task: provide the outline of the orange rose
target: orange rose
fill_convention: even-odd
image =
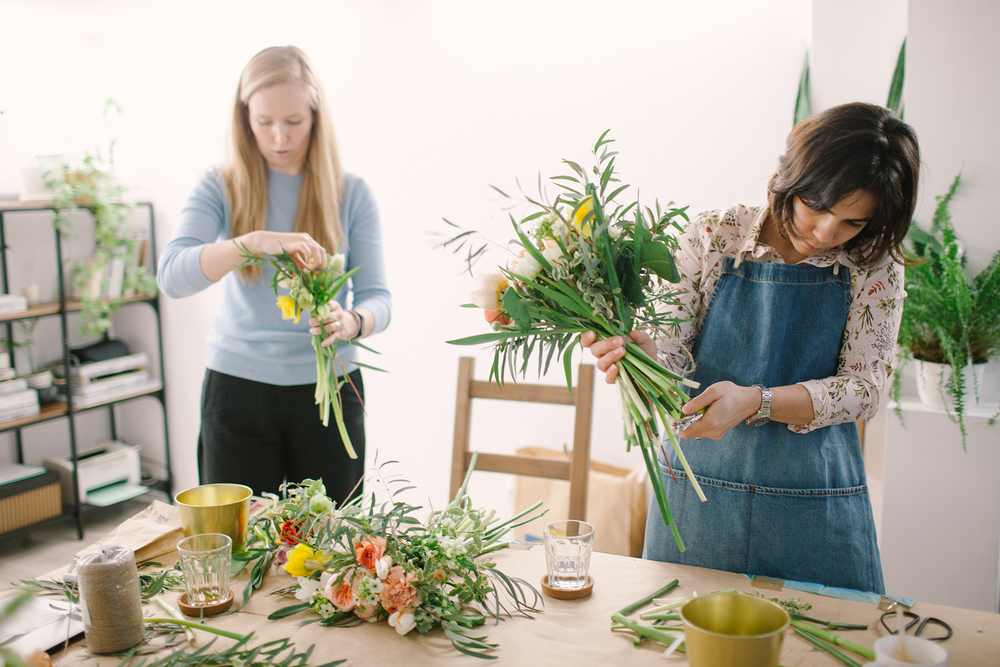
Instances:
[[[355,578],[352,576],[345,576],[343,580],[335,590],[334,585],[339,577],[331,577],[324,592],[326,596],[340,611],[345,612],[353,610],[357,603],[356,591],[357,585]]]
[[[358,562],[361,566],[374,571],[376,562],[384,555],[387,544],[386,539],[382,537],[366,538],[360,540],[355,546],[355,554]]]
[[[506,325],[512,323],[508,316],[501,311],[495,310],[488,310],[483,312],[489,325],[497,322],[502,325]]]
[[[390,571],[383,584],[379,597],[382,605],[390,614],[404,607],[416,607],[420,605],[421,601],[418,593],[411,583],[417,578],[415,573],[406,573],[401,566],[394,566]]]

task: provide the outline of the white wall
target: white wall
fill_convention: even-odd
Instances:
[[[402,461],[401,471],[438,504],[446,497],[458,355],[474,353],[483,378],[490,353],[449,346],[443,341],[485,330],[480,313],[461,309],[471,282],[455,256],[433,249],[429,232],[444,230],[441,217],[482,230],[502,242],[511,236],[492,183],[510,192],[560,171],[561,157],[585,162],[598,135],[609,127],[618,141],[622,179],[640,189],[644,199],[674,200],[697,209],[759,202],[791,122],[796,83],[809,36],[810,6],[802,1],[678,3],[385,1],[270,3],[170,2],[7,2],[0,23],[16,27],[0,43],[0,104],[0,191],[16,190],[17,170],[35,155],[92,149],[104,138],[100,111],[110,95],[124,108],[115,162],[138,196],[155,203],[160,248],[176,228],[180,207],[201,170],[222,159],[227,117],[241,66],[261,47],[292,42],[311,55],[328,91],[345,167],[369,180],[383,217],[394,317],[390,329],[369,342],[383,354],[375,362],[390,373],[367,375],[369,456]],[[164,303],[164,336],[172,446],[178,489],[197,483],[194,458],[205,341],[220,295],[212,288],[199,296]],[[570,439],[571,417],[553,421],[546,413],[490,414],[478,411],[474,435],[504,448],[526,443],[558,445]],[[630,467],[642,464],[638,455],[623,452],[615,393],[602,384],[596,398],[594,457]],[[475,492],[486,505],[506,503],[510,488],[484,481]]]

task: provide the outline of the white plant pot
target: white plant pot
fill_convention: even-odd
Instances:
[[[916,360],[916,380],[918,396],[923,404],[933,408],[954,412],[953,401],[947,390],[947,384],[951,378],[951,367],[945,364],[941,364]],[[978,405],[976,394],[976,387],[982,388],[983,377],[987,364],[970,364],[963,369],[963,374],[965,390],[964,395],[964,406],[969,407]]]

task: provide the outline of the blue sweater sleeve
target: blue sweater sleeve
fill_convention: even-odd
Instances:
[[[215,283],[205,276],[200,265],[200,256],[203,245],[230,237],[228,226],[228,203],[219,169],[212,169],[206,172],[190,196],[181,212],[180,223],[174,237],[165,247],[158,266],[157,279],[160,290],[169,297],[176,298],[192,295]]]
[[[341,211],[348,243],[348,270],[358,266],[362,267],[352,278],[352,307],[363,306],[372,312],[375,320],[372,334],[382,331],[388,326],[391,315],[391,299],[386,280],[380,220],[374,199],[368,186],[361,178],[348,176],[345,182]]]

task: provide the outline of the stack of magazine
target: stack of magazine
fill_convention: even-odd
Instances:
[[[130,396],[157,390],[161,388],[160,382],[152,377],[148,369],[148,356],[144,353],[135,353],[100,361],[85,363],[71,368],[70,376],[68,380],[61,364],[52,369],[61,390],[56,400],[67,401],[67,394],[71,391],[74,407],[84,408]]]
[[[26,379],[21,378],[0,381],[0,422],[36,415],[40,412],[39,396],[37,390],[30,388]]]
[[[10,314],[28,311],[28,302],[26,297],[17,295],[4,294],[0,294],[0,314]]]

